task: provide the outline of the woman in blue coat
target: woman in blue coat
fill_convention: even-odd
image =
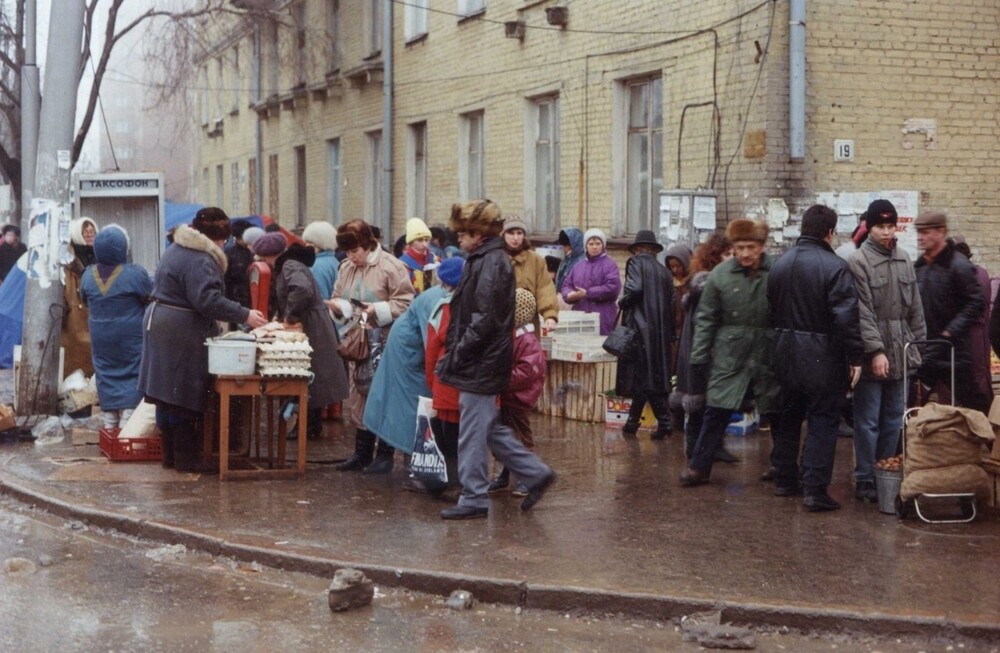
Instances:
[[[97,234],[93,247],[96,262],[85,269],[80,281],[80,296],[89,309],[89,326],[92,344],[92,358],[95,371],[99,402],[104,416],[104,427],[115,428],[127,421],[131,411],[143,400],[138,384],[143,335],[142,330],[143,317],[153,286],[150,276],[141,266],[126,263],[130,240],[124,229],[117,225],[110,225]]]

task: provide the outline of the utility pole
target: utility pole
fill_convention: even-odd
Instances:
[[[64,205],[69,203],[70,154],[73,146],[78,78],[82,61],[81,54],[85,3],[81,1],[59,3],[58,11],[53,10],[49,26],[45,78],[46,93],[41,105],[33,198],[48,200]],[[18,413],[23,415],[56,413],[58,397],[58,359],[63,311],[63,286],[57,274],[54,279],[43,267],[40,273],[29,272],[26,282],[21,361],[18,382]],[[30,223],[25,231],[29,240],[29,267],[34,252],[50,260],[57,255],[57,242],[38,231],[31,233]],[[48,234],[57,232],[49,228]]]

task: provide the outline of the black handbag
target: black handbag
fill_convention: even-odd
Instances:
[[[619,323],[603,342],[603,349],[617,358],[622,359],[628,359],[635,356],[638,346],[638,332],[633,328],[620,323],[621,311],[619,310],[617,322]]]

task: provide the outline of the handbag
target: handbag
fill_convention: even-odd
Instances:
[[[345,331],[337,349],[339,355],[345,360],[353,362],[368,361],[370,354],[370,346],[366,322],[363,317],[354,321]]]
[[[609,335],[605,339],[602,346],[604,350],[619,359],[628,359],[634,357],[636,353],[638,342],[637,333],[635,329],[620,323],[621,313],[620,309],[617,320],[619,323]]]
[[[383,354],[389,327],[374,327],[366,329],[366,340],[369,349],[367,358],[355,362],[353,379],[354,377],[355,388],[360,395],[367,397]]]

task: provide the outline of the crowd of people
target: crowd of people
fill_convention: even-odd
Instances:
[[[409,482],[415,489],[438,494],[453,486],[458,503],[440,513],[443,519],[470,519],[488,516],[491,493],[510,490],[528,511],[541,499],[557,477],[535,452],[530,415],[541,395],[547,368],[539,330],[556,328],[560,308],[595,313],[603,336],[622,326],[631,329],[632,342],[617,368],[616,393],[633,399],[623,433],[634,437],[647,403],[656,419],[653,441],[683,430],[686,465],[679,477],[683,488],[710,483],[714,462],[739,462],[724,446],[724,434],[733,414],[756,411],[771,429],[771,464],[761,475],[779,497],[801,497],[806,510],[820,512],[840,507],[829,494],[839,427],[845,414],[853,424],[855,497],[875,502],[874,463],[898,452],[904,404],[934,399],[988,412],[992,401],[988,349],[1000,350],[1000,310],[992,310],[988,274],[970,261],[971,251],[959,237],[949,237],[946,215],[924,212],[914,222],[920,254],[915,263],[896,243],[898,215],[891,202],[872,201],[848,243],[834,251],[838,214],[819,204],[804,211],[798,242],[779,256],[769,255],[767,223],[737,218],[693,249],[677,244],[665,252],[652,230],[636,233],[622,272],[601,229],[562,229],[553,247],[533,250],[527,223],[485,199],[453,205],[447,229],[410,218],[393,254],[381,244],[379,230],[359,219],[335,226],[321,220],[307,225],[300,241],[229,218],[220,208],[201,208],[190,225],[177,227],[153,277],[129,261],[129,235],[117,224],[100,229],[87,217],[72,222],[63,341],[69,368],[94,371],[106,428],[119,427],[142,399],[155,405],[166,465],[181,471],[207,471],[200,447],[210,383],[205,342],[227,324],[257,328],[274,319],[306,333],[312,348],[308,406],[299,407],[310,437],[320,437],[323,417],[336,405],[353,429],[354,451],[336,470],[371,475],[392,472],[398,452],[413,454],[418,397],[432,399],[432,430],[447,467],[449,484]],[[247,270],[262,263],[271,269],[271,299],[266,313],[253,307]],[[358,358],[343,353],[351,329],[361,329],[368,347]],[[5,249],[18,246],[16,229],[5,229]],[[918,379],[912,388],[904,388],[904,368]],[[496,459],[498,474],[490,476],[490,455]],[[951,384],[951,351],[954,355],[954,397]]]

